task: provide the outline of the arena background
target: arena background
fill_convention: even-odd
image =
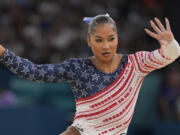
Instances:
[[[95,16],[95,15],[108,13],[117,21],[119,36],[119,46],[118,51],[122,53],[133,53],[137,51],[144,50],[150,51],[159,48],[159,44],[153,39],[147,36],[144,31],[145,26],[149,28],[149,20],[158,17],[164,22],[164,17],[169,17],[173,33],[180,43],[180,22],[178,0],[88,0],[0,0],[0,43],[5,47],[14,52],[15,54],[28,59],[38,64],[53,63],[59,63],[71,57],[86,57],[92,54],[86,43],[87,25],[82,22],[83,16]],[[2,64],[0,67],[0,135],[57,135],[66,129],[66,127],[72,123],[75,107],[74,99],[69,85],[65,82],[54,84],[40,84],[21,79],[7,70]],[[180,61],[179,59],[171,65],[159,70],[152,72],[145,80],[141,89],[134,116],[129,129],[128,135],[180,135]]]

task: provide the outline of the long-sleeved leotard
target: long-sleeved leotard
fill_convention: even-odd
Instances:
[[[62,63],[58,64],[47,64],[37,65],[31,62],[27,59],[25,59],[15,55],[15,54],[7,49],[6,50],[4,54],[0,59],[1,63],[2,63],[11,71],[21,77],[29,80],[44,83],[42,82],[49,83],[54,83],[64,81],[66,81],[71,85],[74,96],[76,100],[82,98],[90,96],[103,89],[114,81],[120,73],[124,67],[125,63],[127,60],[127,55],[124,55],[120,65],[116,71],[110,74],[107,74],[100,71],[92,64],[90,58],[81,58],[77,59],[73,58],[67,60]]]
[[[46,82],[53,83],[65,80],[71,85],[76,101],[76,112],[74,120],[72,125],[76,127],[80,131],[82,135],[115,135],[126,134],[129,125],[132,118],[140,87],[145,76],[149,73],[154,70],[165,66],[169,64],[179,57],[180,51],[178,43],[174,39],[172,43],[165,47],[151,52],[141,51],[134,54],[124,55],[118,68],[115,72],[111,73],[104,73],[97,69],[91,62],[90,58],[78,59],[71,59],[67,60],[60,64],[54,64],[36,65],[26,59],[23,59],[17,56],[13,53],[8,50],[6,50],[4,55],[0,59],[1,62],[6,66],[13,72],[26,79],[27,79],[39,82]]]

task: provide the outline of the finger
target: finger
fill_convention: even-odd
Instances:
[[[165,20],[166,24],[166,29],[169,31],[171,31],[170,24],[168,18],[166,16]]]
[[[161,31],[165,31],[165,28],[164,27],[158,18],[155,18],[155,20]]]
[[[146,28],[144,29],[147,34],[152,37],[156,39],[158,39],[158,34],[155,33]]]
[[[151,20],[150,23],[155,32],[157,32],[159,35],[161,33],[160,29],[156,26],[154,22]]]

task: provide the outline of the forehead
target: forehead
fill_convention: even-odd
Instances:
[[[114,28],[113,25],[109,24],[99,24],[101,25],[97,25],[94,29],[91,35],[94,37],[98,37],[96,36],[103,37],[107,37],[111,35],[116,35],[117,33]]]

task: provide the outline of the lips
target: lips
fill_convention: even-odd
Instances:
[[[106,57],[109,56],[110,56],[111,53],[109,52],[103,52],[102,55]]]

